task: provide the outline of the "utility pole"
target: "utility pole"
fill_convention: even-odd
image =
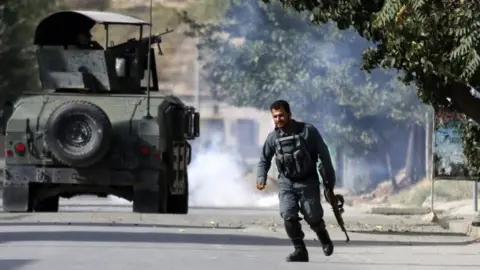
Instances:
[[[434,208],[434,193],[435,195],[434,183],[435,183],[433,175],[433,146],[434,148],[433,141],[433,128],[435,111],[429,106],[425,114],[425,147],[426,145],[425,152],[425,162],[426,176],[427,180],[431,181],[431,212],[435,218],[436,215]]]
[[[197,38],[195,50],[196,53],[194,65],[194,106],[198,112],[199,110],[200,112],[200,81],[200,77],[199,72],[200,74],[199,61],[199,55],[198,42],[198,38]]]

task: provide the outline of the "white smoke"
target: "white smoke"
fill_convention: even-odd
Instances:
[[[127,200],[113,195],[109,195],[107,198],[110,202],[116,205],[132,205],[132,202],[131,202]]]
[[[217,207],[272,207],[278,205],[278,196],[274,194],[265,195],[255,190],[255,182],[246,180],[246,170],[240,156],[236,154],[234,150],[230,150],[222,146],[221,141],[221,136],[213,135],[210,146],[201,150],[196,154],[189,167],[190,201],[190,206]]]
[[[255,182],[246,180],[246,170],[240,156],[233,150],[222,147],[221,140],[221,135],[213,135],[209,146],[200,150],[194,154],[194,158],[188,167],[189,187],[189,192],[190,196],[189,201],[190,206],[197,207],[255,207],[268,208],[278,206],[278,194],[266,194],[262,192],[256,191]],[[108,196],[109,200],[115,204],[131,204],[131,202],[114,196]],[[268,183],[272,185],[275,183]]]

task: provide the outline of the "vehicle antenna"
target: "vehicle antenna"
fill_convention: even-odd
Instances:
[[[152,37],[153,17],[153,0],[150,0],[150,22],[149,33],[148,44],[148,48],[147,59],[148,57],[147,64],[147,107],[146,118],[148,119],[152,118],[152,117],[150,113],[150,90],[151,70],[151,51]]]

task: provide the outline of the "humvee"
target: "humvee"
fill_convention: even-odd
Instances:
[[[54,212],[59,210],[59,199],[88,194],[104,197],[114,195],[133,202],[133,211],[140,213],[166,213],[187,214],[189,190],[187,168],[191,158],[191,148],[188,141],[199,137],[199,113],[176,97],[159,93],[155,54],[151,45],[157,44],[160,52],[161,34],[143,37],[143,27],[152,25],[135,17],[109,12],[71,10],[50,14],[37,25],[34,41],[36,48],[41,89],[24,93],[14,102],[3,108],[2,122],[5,139],[5,165],[3,187],[3,210],[9,212]],[[108,43],[108,30],[110,25],[132,25],[139,28],[139,39],[131,39],[116,45]],[[104,24],[107,36],[105,45],[87,46],[75,39],[81,34],[88,36],[92,28],[98,24]]]

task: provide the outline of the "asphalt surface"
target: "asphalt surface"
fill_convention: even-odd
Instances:
[[[457,235],[412,217],[389,217],[368,215],[352,209],[346,209],[345,217],[352,242],[345,244],[344,236],[338,227],[333,226],[334,220],[330,211],[326,210],[326,220],[332,237],[336,244],[334,256],[325,257],[309,228],[305,226],[307,244],[309,248],[310,263],[285,263],[285,257],[292,249],[282,227],[276,209],[247,209],[195,208],[187,215],[152,215],[131,213],[131,205],[114,205],[106,199],[80,198],[61,202],[62,207],[59,213],[0,213],[0,270],[13,270],[100,269],[104,270],[155,269],[175,270],[192,269],[299,269],[356,269],[360,270],[393,269],[466,269],[480,269],[480,246],[473,238]]]

